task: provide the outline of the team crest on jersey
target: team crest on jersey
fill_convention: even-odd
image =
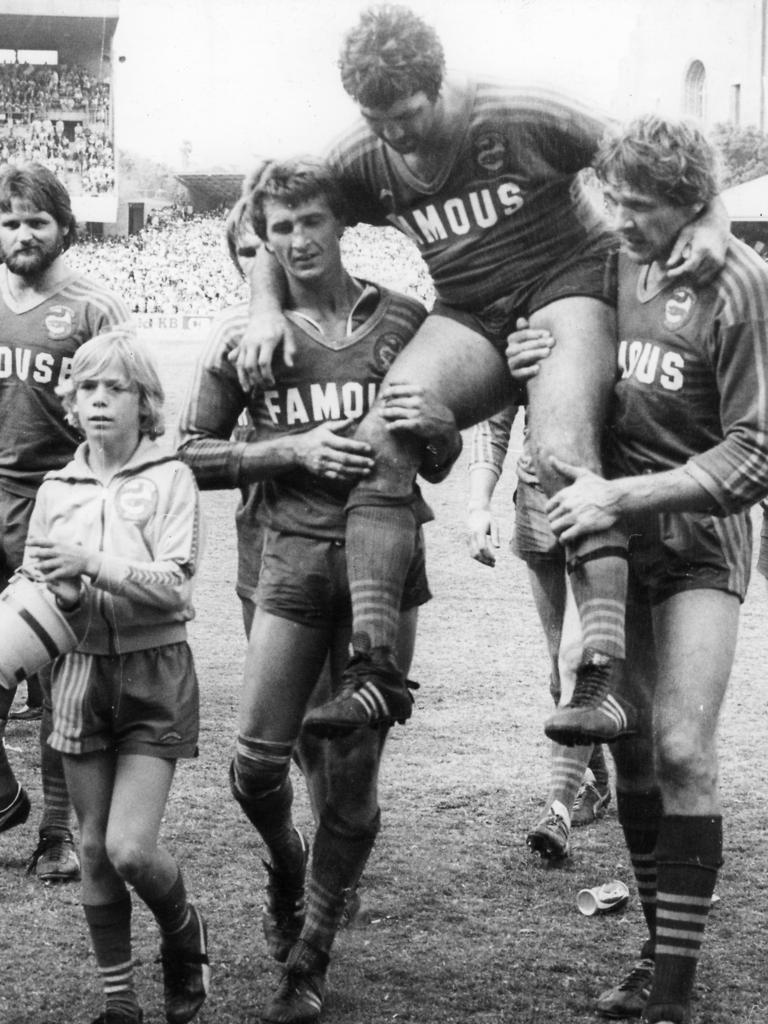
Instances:
[[[666,328],[673,331],[679,330],[687,324],[691,317],[695,301],[695,295],[689,287],[683,286],[675,289],[665,305],[664,324]]]
[[[372,355],[373,363],[377,370],[384,374],[389,368],[398,354],[405,347],[405,341],[401,336],[394,333],[389,333],[384,335],[375,342]]]
[[[497,173],[508,168],[508,142],[501,132],[491,131],[484,131],[476,136],[473,141],[475,161],[484,172]]]
[[[62,339],[68,337],[72,334],[74,322],[74,312],[69,306],[57,305],[52,307],[44,322],[50,338],[55,339]]]
[[[144,477],[137,477],[126,481],[118,489],[115,501],[117,512],[123,520],[143,525],[149,522],[155,512],[158,501],[158,493],[157,488],[153,481]]]

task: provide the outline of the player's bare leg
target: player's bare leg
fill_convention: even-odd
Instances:
[[[567,482],[551,464],[552,455],[569,464],[601,472],[600,454],[602,430],[616,375],[615,313],[608,305],[593,298],[571,297],[554,302],[530,316],[531,327],[549,329],[557,343],[529,385],[529,428],[541,486],[551,496]],[[617,700],[612,692],[624,661],[624,617],[627,573],[625,537],[620,527],[579,540],[567,551],[569,576],[582,624],[584,651],[573,699],[547,719],[545,730],[550,738],[565,744],[610,741],[634,729],[634,708]]]
[[[374,472],[352,490],[347,507],[347,560],[353,611],[353,658],[347,674],[347,686],[332,703],[307,715],[304,727],[330,736],[364,725],[403,721],[410,716],[412,702],[405,685],[403,668],[394,657],[403,587],[414,553],[420,519],[413,484],[424,454],[424,441],[406,433],[391,431],[381,413],[381,397],[357,430],[356,437],[369,443],[377,455]],[[488,416],[510,400],[511,382],[504,358],[485,337],[445,317],[431,315],[394,362],[381,387],[384,396],[388,383],[415,383],[428,389],[453,412],[460,430]]]

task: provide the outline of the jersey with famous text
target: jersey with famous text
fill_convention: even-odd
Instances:
[[[342,344],[331,346],[313,321],[287,309],[288,329],[298,349],[292,367],[286,366],[278,354],[273,365],[275,385],[243,393],[228,355],[239,342],[249,319],[244,305],[228,311],[220,317],[200,364],[180,421],[180,457],[191,466],[201,488],[242,486],[239,467],[246,443],[231,438],[241,414],[246,410],[254,424],[256,440],[265,442],[289,434],[304,432],[325,422],[362,418],[374,404],[380,383],[398,353],[405,347],[425,318],[426,310],[417,302],[399,294],[368,285],[356,308],[366,314],[353,322]],[[323,539],[343,540],[345,533],[344,505],[351,486],[348,482],[335,484],[298,467],[265,480],[258,516],[264,524],[284,532]]]
[[[510,298],[515,307],[524,308],[530,296],[562,262],[605,231],[602,222],[578,172],[590,165],[607,122],[574,103],[547,92],[517,89],[496,82],[464,82],[465,107],[455,122],[453,149],[432,181],[421,181],[411,172],[400,155],[380,141],[362,121],[331,148],[328,159],[342,178],[355,220],[378,225],[392,224],[415,242],[428,265],[439,299],[450,305],[475,312],[501,298]]]
[[[66,422],[61,401],[54,389],[69,377],[74,352],[87,340],[111,327],[129,322],[130,314],[123,301],[98,283],[74,273],[54,293],[29,310],[17,312],[10,307],[6,290],[0,287],[0,486],[13,494],[33,496],[46,472],[63,467],[70,459],[82,436]]]
[[[768,267],[748,246],[731,238],[724,268],[712,284],[700,288],[686,280],[647,288],[648,269],[619,256],[618,347],[619,378],[609,440],[609,467],[613,476],[658,472],[682,466],[711,494],[721,515],[737,511],[768,495]]]

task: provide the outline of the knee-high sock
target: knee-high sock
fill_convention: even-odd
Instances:
[[[547,809],[556,801],[561,802],[570,814],[576,795],[582,783],[585,771],[592,749],[591,745],[566,747],[553,742],[550,766],[550,786],[547,799]]]
[[[84,911],[108,1008],[131,1017],[138,1017],[138,1005],[135,989],[131,948],[131,898],[127,892],[124,897],[113,903],[98,905],[84,905]]]
[[[356,887],[373,847],[380,824],[380,815],[378,811],[370,823],[363,828],[352,825],[336,813],[331,807],[326,807],[315,837],[307,895],[306,916],[301,937],[315,949],[325,953],[329,952],[339,927],[347,896]]]
[[[571,585],[581,622],[584,648],[588,647],[607,655],[623,659],[625,655],[625,613],[628,571],[627,558],[627,541],[623,530],[615,528],[581,539],[567,549],[567,566]]]
[[[4,739],[7,719],[0,717],[0,810],[5,810],[17,796],[19,789],[19,785],[8,759],[4,743]]]
[[[645,1011],[649,1023],[664,1020],[682,1021],[690,1000],[698,960],[719,867],[722,862],[722,818],[718,816],[670,816],[662,817],[656,851],[658,878],[656,915],[656,940],[654,981]]]
[[[396,645],[403,591],[415,548],[417,523],[414,514],[412,497],[386,499],[374,493],[354,491],[348,503],[346,530],[347,564],[353,615],[353,635],[366,634],[371,647],[386,647],[393,651]]]
[[[602,787],[608,784],[609,778],[608,768],[606,763],[604,750],[602,743],[595,743],[592,748],[592,752],[589,759],[588,768],[592,771],[596,784]]]
[[[188,944],[188,933],[195,928],[191,923],[191,915],[183,875],[179,869],[175,880],[168,892],[158,898],[148,898],[139,891],[139,894],[153,914],[162,934],[162,939],[164,947],[183,948]]]
[[[657,866],[655,853],[663,810],[660,792],[656,789],[644,793],[617,790],[617,808],[619,821],[623,830],[635,877],[640,901],[648,929],[651,946],[655,945],[656,929]],[[647,946],[644,953],[651,953]]]
[[[269,852],[272,865],[279,872],[294,873],[303,868],[304,855],[302,842],[292,820],[293,789],[289,774],[293,744],[270,742],[240,735],[237,740],[236,755],[230,767],[230,782],[233,795],[244,811],[249,820],[259,832]]]
[[[65,778],[61,753],[50,746],[47,741],[52,731],[52,712],[49,702],[45,699],[40,726],[41,769],[43,796],[43,811],[40,823],[40,833],[72,833],[72,809]]]

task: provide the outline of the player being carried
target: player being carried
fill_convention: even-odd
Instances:
[[[614,299],[605,266],[613,241],[587,195],[578,173],[589,166],[605,128],[604,119],[552,94],[445,75],[443,48],[435,32],[406,7],[386,6],[366,10],[344,41],[340,62],[343,85],[359,106],[362,118],[330,152],[331,162],[341,176],[355,220],[398,227],[417,243],[429,267],[438,296],[435,308],[389,371],[387,381],[419,383],[450,407],[460,429],[486,418],[509,402],[513,391],[504,355],[506,338],[520,315],[557,336],[558,345],[528,388],[529,421],[539,481],[550,496],[566,482],[550,461],[552,456],[600,471],[600,433],[614,378],[615,334]],[[341,693],[329,705],[309,713],[306,727],[326,735],[399,718],[408,705],[403,669],[393,657],[398,609],[414,542],[413,481],[424,452],[424,441],[405,432],[391,433],[377,405],[356,432],[375,452],[375,467],[354,489],[347,504],[347,549],[353,609],[353,654]],[[558,739],[610,739],[634,729],[633,708],[610,695],[623,666],[626,547],[622,529],[613,527],[575,542],[568,550],[571,583],[582,621],[584,650],[568,723]],[[281,292],[285,282],[278,265],[263,252],[252,277],[254,318],[240,353],[241,378],[271,382],[271,356],[285,334]],[[722,263],[727,221],[720,205],[684,230],[670,255],[670,273],[710,274]],[[379,694],[375,704],[357,699],[360,690]],[[290,365],[294,352],[286,335],[283,358]]]

